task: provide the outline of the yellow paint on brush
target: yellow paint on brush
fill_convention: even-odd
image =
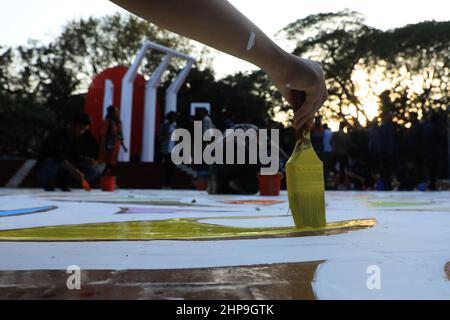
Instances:
[[[309,132],[302,140],[297,142],[293,153],[286,165],[286,175],[289,204],[295,224],[297,228],[303,228],[307,227],[314,228],[321,228],[326,225],[325,202],[325,193],[323,169],[323,164],[320,160],[315,152],[311,143]]]
[[[0,241],[121,241],[144,240],[190,240],[213,239],[236,239],[293,236],[294,237],[341,233],[359,229],[373,227],[376,223],[375,219],[354,220],[329,223],[321,229],[313,228],[298,229],[293,227],[287,228],[248,228],[224,226],[199,222],[194,219],[171,219],[160,221],[140,221],[103,223],[57,226],[0,231]]]

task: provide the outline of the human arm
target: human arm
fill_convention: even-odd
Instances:
[[[316,111],[320,108],[327,98],[327,94],[323,71],[319,63],[297,57],[285,51],[278,46],[254,24],[226,0],[163,0],[110,0],[120,6],[162,27],[252,63],[263,69],[294,109],[298,108],[298,94],[301,90],[306,93],[306,100],[300,109],[294,114],[294,126],[298,129],[306,130],[312,125]]]
[[[61,163],[61,166],[68,171],[71,176],[76,180],[81,182],[82,181],[84,180],[84,174],[70,163],[71,162],[67,160],[63,160]]]

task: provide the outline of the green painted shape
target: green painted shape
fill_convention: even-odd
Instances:
[[[424,205],[428,205],[432,203],[424,201],[412,202],[390,201],[371,201],[370,204],[371,206],[376,207],[392,207],[409,206]]]
[[[358,220],[335,222],[327,224],[324,228],[306,228],[298,229],[293,227],[287,228],[246,228],[223,226],[211,224],[200,223],[196,221],[198,219],[171,219],[160,221],[140,221],[71,225],[32,228],[0,231],[0,241],[120,241],[143,240],[176,240],[183,239],[187,240],[224,238],[229,239],[251,237],[280,236],[293,234],[301,236],[301,232],[307,232],[324,231],[366,228],[375,226],[375,219]]]

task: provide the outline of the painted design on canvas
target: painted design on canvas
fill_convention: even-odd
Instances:
[[[57,209],[59,207],[53,206],[41,206],[43,207],[26,208],[22,209],[4,210],[0,210],[0,217],[16,216],[32,214],[47,212],[53,210]]]

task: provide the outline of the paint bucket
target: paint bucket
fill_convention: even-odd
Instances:
[[[207,190],[208,186],[208,178],[209,174],[207,170],[201,170],[197,172],[197,177],[194,183],[195,186],[197,190],[202,191],[203,191]]]
[[[379,180],[376,183],[375,187],[376,191],[385,191],[385,186],[383,181]]]
[[[427,191],[427,184],[425,183],[419,183],[417,187],[419,191],[423,191],[421,192]]]
[[[114,176],[104,176],[102,177],[101,178],[101,185],[102,191],[111,192],[115,191],[116,179],[116,177]]]
[[[201,179],[196,179],[195,183],[194,183],[197,190],[202,191],[207,190],[208,184],[208,180],[204,178],[199,178]]]
[[[278,196],[280,192],[281,187],[282,173],[278,173],[274,175],[263,175],[259,174],[257,175],[259,183],[260,195],[263,196]]]

